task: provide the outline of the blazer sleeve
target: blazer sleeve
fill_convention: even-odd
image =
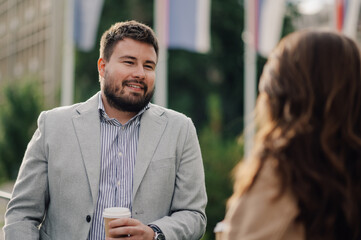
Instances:
[[[267,161],[264,165],[253,187],[231,206],[226,215],[225,222],[225,231],[223,234],[222,240],[287,240],[287,239],[300,240],[304,239],[304,232],[303,225],[295,221],[298,214],[298,209],[296,201],[290,191],[286,191],[282,196],[278,196],[280,184],[279,180],[275,172],[275,167],[272,162]]]
[[[38,127],[29,143],[22,162],[12,195],[5,217],[5,222],[4,231],[6,240],[23,239],[33,240],[34,239],[39,239],[39,227],[42,222],[46,211],[46,207],[49,201],[47,174],[47,162],[46,151],[44,145],[45,123],[46,113],[42,112],[38,119]]]
[[[187,130],[186,137],[182,146],[182,150],[179,156],[179,160],[176,175],[175,189],[173,195],[173,199],[170,211],[170,215],[162,218],[152,223],[160,227],[164,233],[167,239],[172,240],[182,240],[180,239],[195,240],[200,239],[204,234],[206,226],[206,217],[205,210],[207,199],[205,184],[203,164],[200,148],[195,128],[191,120],[187,117]]]

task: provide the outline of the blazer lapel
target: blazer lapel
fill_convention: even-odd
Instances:
[[[133,199],[134,199],[140,184],[148,167],[153,156],[159,141],[162,135],[167,124],[167,118],[161,115],[165,112],[164,111],[151,104],[149,109],[143,113],[141,120],[138,147],[133,178],[134,179],[133,186]]]
[[[78,110],[78,115],[73,117],[73,123],[80,147],[91,191],[94,204],[97,200],[97,196],[99,188],[100,168],[101,161],[100,144],[100,123],[98,105],[99,92],[85,103],[79,106]]]

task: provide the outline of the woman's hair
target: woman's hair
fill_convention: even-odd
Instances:
[[[288,188],[296,198],[300,212],[297,219],[305,225],[306,239],[361,239],[361,95],[360,52],[354,41],[338,33],[314,30],[303,30],[286,36],[271,54],[263,70],[259,85],[259,94],[255,111],[258,130],[250,159],[245,162],[251,166],[247,169],[238,167],[235,185],[235,192],[231,199],[238,198],[251,188],[265,161],[277,160],[277,172],[282,182],[280,195]]]
[[[131,21],[120,22],[113,24],[108,30],[104,32],[101,38],[100,45],[100,57],[104,58],[108,62],[117,43],[125,38],[129,38],[138,41],[147,43],[153,46],[157,56],[158,56],[159,50],[158,41],[154,32],[151,28],[146,25],[133,20]]]

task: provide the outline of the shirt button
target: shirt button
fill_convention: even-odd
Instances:
[[[89,215],[86,216],[86,221],[89,223],[91,220],[91,216]]]
[[[118,186],[120,186],[120,181],[117,182]]]
[[[119,156],[121,157],[122,156],[122,152],[119,152],[118,155]]]

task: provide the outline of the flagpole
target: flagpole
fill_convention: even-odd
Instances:
[[[253,141],[255,133],[255,127],[253,121],[253,113],[256,102],[256,52],[255,48],[252,44],[254,41],[252,33],[252,25],[254,22],[251,17],[255,17],[252,9],[251,2],[254,0],[244,0],[245,12],[245,24],[244,28],[245,30],[243,35],[244,41],[244,52],[245,50],[244,59],[244,156],[248,157],[251,150],[253,146]]]
[[[348,2],[347,12],[345,13],[343,27],[342,29],[344,34],[355,40],[357,40],[357,26],[360,13],[361,0],[352,0]]]
[[[64,10],[64,26],[63,51],[62,72],[61,95],[61,106],[69,105],[73,103],[74,81],[74,42],[73,38],[74,12],[74,7],[73,0],[66,0]]]
[[[155,5],[154,8],[154,20],[155,24],[154,28],[156,33],[158,37],[159,45],[159,53],[157,66],[156,73],[156,88],[154,98],[154,103],[167,108],[168,88],[167,80],[168,70],[168,57],[167,40],[168,36],[167,27],[169,23],[168,12],[168,0],[154,0]]]

